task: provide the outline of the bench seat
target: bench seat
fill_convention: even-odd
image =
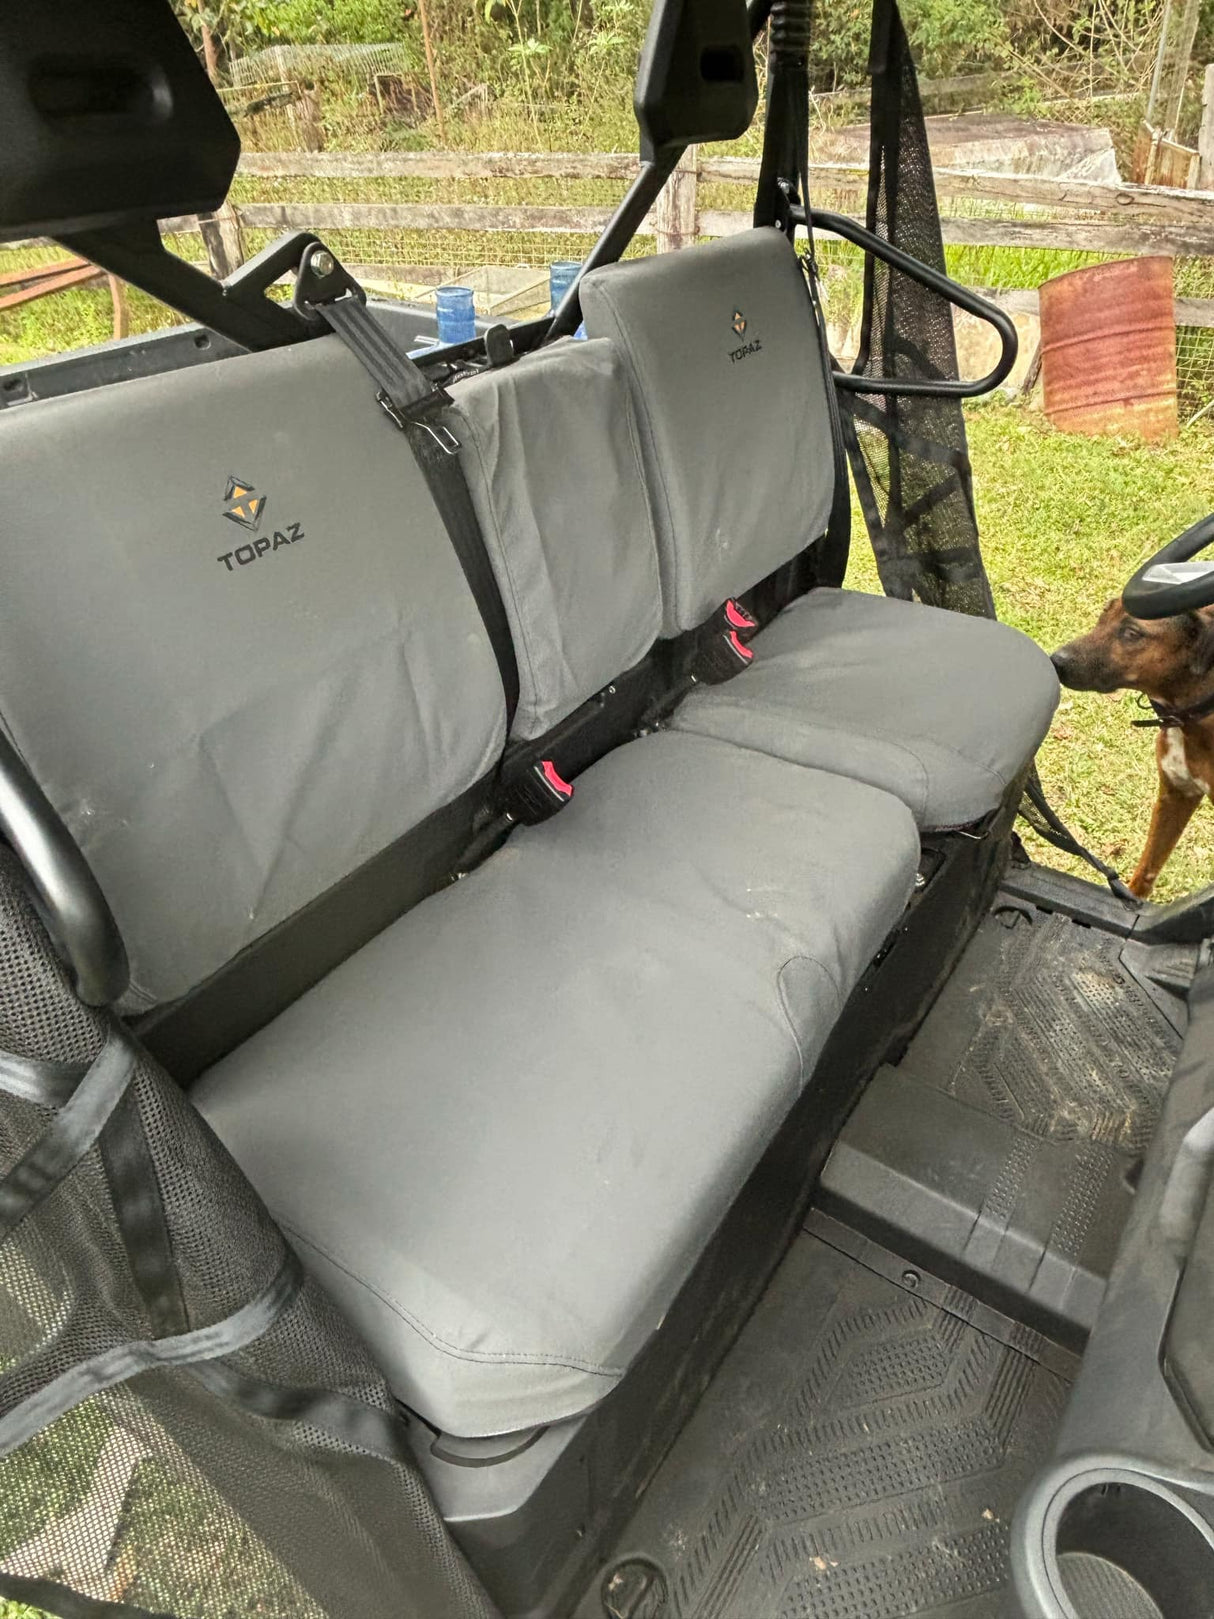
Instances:
[[[611,1391],[652,1333],[799,1093],[848,994],[903,912],[914,882],[919,839],[905,806],[872,788],[700,737],[665,732],[619,748],[579,778],[575,799],[554,821],[519,831],[484,867],[410,912],[200,1080],[192,1095],[314,1270],[364,1333],[401,1399],[442,1431],[471,1437],[510,1432],[584,1412]]]

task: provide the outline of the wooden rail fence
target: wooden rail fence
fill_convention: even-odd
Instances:
[[[1121,255],[1150,254],[1214,259],[1214,192],[939,168],[934,175],[939,197],[973,206],[975,212],[945,213],[942,224],[945,243],[1018,248],[1062,248]],[[225,276],[243,259],[243,230],[431,230],[506,233],[596,234],[607,224],[612,208],[572,205],[285,201],[243,203],[203,218],[188,216],[164,222],[166,231],[202,233],[213,270]],[[241,175],[275,178],[384,179],[603,179],[625,182],[636,173],[636,159],[626,154],[557,154],[440,152],[359,154],[331,152],[245,153],[240,164]],[[726,236],[750,227],[750,211],[701,207],[700,187],[722,183],[755,184],[759,167],[757,159],[700,156],[693,147],[686,155],[641,229],[661,251],[678,249],[702,237]],[[868,172],[854,165],[822,163],[814,165],[815,194],[837,211],[862,216]],[[1214,299],[1177,300],[1182,323],[1214,327]]]

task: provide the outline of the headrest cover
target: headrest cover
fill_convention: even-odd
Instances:
[[[693,628],[706,620],[727,598],[746,591],[824,533],[834,489],[833,453],[826,381],[808,293],[794,250],[778,230],[761,228],[711,244],[605,267],[584,277],[580,303],[589,335],[613,338],[631,373],[659,545],[666,635]]]
[[[226,194],[240,153],[239,137],[166,0],[60,0],[54,5],[27,3],[0,5],[0,239],[47,234],[52,236],[218,208]]]
[[[656,548],[628,380],[620,358],[609,342],[566,340],[452,386],[455,434],[465,445],[464,466],[477,515],[502,594],[518,656],[520,690],[513,735],[523,739],[538,738],[647,653],[661,630],[661,609]]]

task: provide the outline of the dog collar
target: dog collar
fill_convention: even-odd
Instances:
[[[1214,692],[1198,702],[1179,709],[1148,698],[1150,706],[1154,712],[1154,717],[1149,719],[1138,719],[1131,722],[1132,726],[1140,728],[1182,728],[1187,724],[1203,718],[1214,712]]]

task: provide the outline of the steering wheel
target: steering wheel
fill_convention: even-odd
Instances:
[[[1193,525],[1159,551],[1135,573],[1123,590],[1121,603],[1132,617],[1149,620],[1172,616],[1214,604],[1214,560],[1196,561],[1190,559],[1214,541],[1214,512]]]

